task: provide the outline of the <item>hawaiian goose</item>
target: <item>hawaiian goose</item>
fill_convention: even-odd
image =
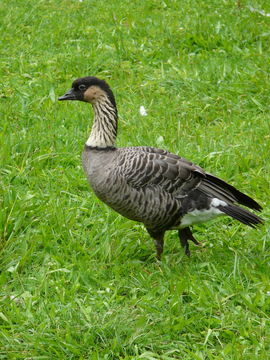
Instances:
[[[165,231],[177,228],[181,245],[185,248],[185,254],[190,255],[188,239],[198,245],[198,241],[194,238],[190,229],[191,225],[209,220],[221,215],[228,215],[251,227],[264,223],[261,218],[247,210],[237,205],[237,203],[258,211],[262,209],[257,202],[224,181],[206,172],[202,168],[183,158],[164,150],[146,146],[117,148],[115,144],[117,133],[117,125],[118,115],[114,95],[106,82],[95,77],[84,77],[74,81],[71,89],[58,99],[61,100],[77,100],[91,103],[94,111],[94,121],[90,135],[85,145],[82,157],[83,165],[87,178],[97,197],[123,216],[143,223],[151,237],[154,239],[157,253],[157,258],[160,259],[163,249]]]

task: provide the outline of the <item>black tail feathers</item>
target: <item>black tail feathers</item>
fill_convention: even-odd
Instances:
[[[259,225],[264,223],[263,219],[247,210],[235,205],[231,204],[227,204],[226,206],[219,206],[218,209],[224,213],[241,222],[249,226],[254,228]]]
[[[207,173],[206,174],[206,182],[208,181],[216,186],[219,190],[223,192],[223,195],[231,196],[235,197],[234,198],[232,202],[238,202],[238,203],[248,207],[255,210],[260,211],[262,210],[262,207],[253,199],[247,195],[243,193],[238,190],[233,186],[227,183],[221,179],[211,174]]]

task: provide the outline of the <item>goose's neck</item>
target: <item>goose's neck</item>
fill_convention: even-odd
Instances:
[[[117,109],[115,105],[106,97],[105,97],[93,103],[94,117],[94,122],[91,131],[90,135],[86,143],[87,146],[101,148],[114,147],[116,139],[117,133],[117,122],[118,118]]]

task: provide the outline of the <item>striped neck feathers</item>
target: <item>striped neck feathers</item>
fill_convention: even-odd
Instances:
[[[117,123],[118,117],[116,105],[114,105],[106,95],[104,95],[92,103],[94,111],[94,121],[90,135],[86,143],[87,146],[92,147],[101,148],[114,147],[116,139],[117,133]]]

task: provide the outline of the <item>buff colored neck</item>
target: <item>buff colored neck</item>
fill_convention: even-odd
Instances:
[[[99,147],[103,148],[116,146],[115,145],[117,133],[117,109],[110,101],[106,96],[99,101],[97,100],[93,103],[94,115],[94,122],[91,131],[90,135],[86,143],[87,146],[95,147]]]

